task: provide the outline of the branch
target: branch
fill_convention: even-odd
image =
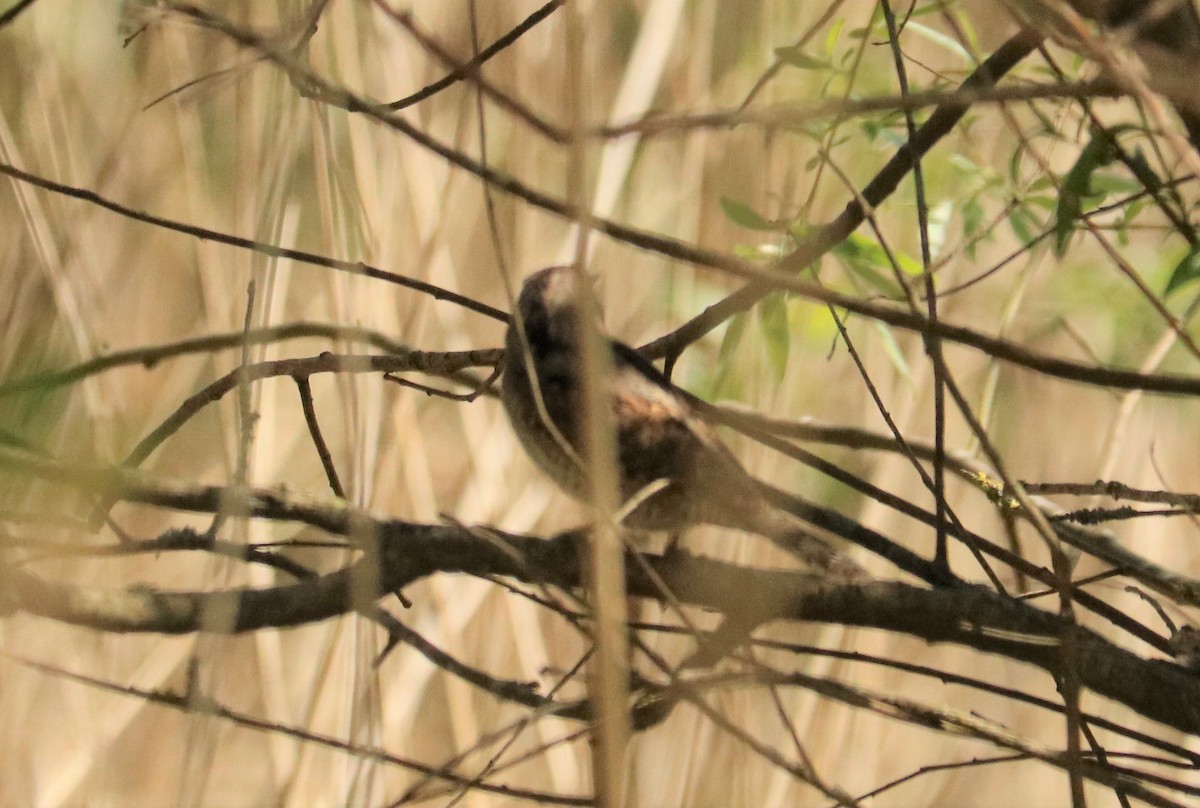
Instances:
[[[93,204],[133,220],[214,242],[278,258],[283,258],[385,281],[426,294],[437,300],[446,300],[494,319],[506,320],[505,313],[495,308],[426,282],[382,270],[364,263],[340,260],[299,250],[281,247],[197,226],[142,212],[108,199],[92,191],[52,181],[5,163],[0,163],[0,174],[43,189]]]
[[[473,350],[454,352],[433,352],[413,351],[400,355],[337,355],[326,352],[316,357],[268,361],[233,370],[188,398],[171,415],[140,442],[125,460],[125,465],[136,466],[204,407],[219,400],[241,383],[282,376],[298,378],[318,373],[393,373],[407,371],[417,371],[446,375],[471,367],[494,365],[499,361],[499,351]]]
[[[429,778],[504,796],[548,804],[579,806],[591,806],[595,804],[591,797],[556,794],[493,783],[394,754],[381,747],[350,742],[303,727],[268,721],[253,715],[226,707],[210,697],[191,693],[178,694],[118,684],[6,653],[8,659],[37,671],[110,692],[142,699],[147,702],[194,714],[206,714],[229,721],[236,725],[274,734],[344,752],[359,760],[370,760],[407,769]]]
[[[775,275],[782,276],[803,270],[847,237],[865,220],[869,212],[866,206],[876,207],[889,197],[920,159],[957,124],[970,108],[969,104],[949,100],[940,103],[915,136],[900,149],[835,220],[815,230],[813,235],[779,261]],[[712,306],[671,334],[659,339],[653,346],[656,353],[672,357],[732,315],[749,308],[776,286],[764,281],[749,284]],[[1006,41],[961,84],[959,90],[968,92],[987,89],[1033,51],[1041,42],[1042,34],[1024,28]],[[942,336],[941,332],[923,323],[920,332]],[[815,289],[821,289],[817,284],[807,284]]]
[[[244,344],[267,344],[287,340],[311,337],[350,342],[362,342],[392,354],[403,355],[413,351],[411,347],[395,341],[376,331],[362,327],[301,321],[250,330],[213,334],[161,344],[136,347],[98,356],[60,370],[35,373],[0,384],[0,397],[28,391],[63,386],[116,367],[139,364],[150,370],[165,359],[195,353],[211,353],[219,350],[239,348]]]
[[[836,220],[818,229],[815,236],[780,261],[776,271],[766,271],[751,263],[651,232],[596,218],[594,228],[616,240],[698,266],[714,269],[754,281],[705,311],[679,329],[643,347],[642,352],[651,357],[672,356],[735,313],[748,308],[770,290],[783,289],[810,300],[833,305],[906,330],[973,347],[993,357],[1054,377],[1102,387],[1200,396],[1200,378],[1167,374],[1152,374],[1094,366],[1042,354],[965,327],[930,322],[919,314],[828,290],[820,285],[795,278],[793,274],[817,259],[851,233],[866,218],[861,203],[854,199]],[[199,8],[173,3],[170,8],[261,53],[301,84],[320,92],[322,101],[367,116],[399,132],[459,168],[540,209],[568,219],[573,213],[564,201],[527,186],[511,176],[482,165],[430,137],[380,105],[323,81],[269,42]],[[56,183],[0,162],[0,174],[104,207],[130,218],[240,248],[387,280],[504,320],[504,313],[446,290],[358,263],[277,247],[132,210],[89,191]],[[908,172],[913,157],[926,153],[961,117],[968,108],[959,101],[941,104],[918,132],[917,139],[899,152],[863,191],[862,198],[874,206],[886,199]],[[1040,39],[1026,31],[1011,38],[962,85],[963,89],[984,86],[1025,56]]]
[[[268,589],[234,589],[212,592],[163,592],[144,587],[122,591],[73,586],[46,580],[19,569],[0,567],[4,611],[21,610],[64,622],[117,632],[190,633],[201,630],[203,614],[210,608],[237,615],[228,628],[232,632],[296,626],[344,614],[362,602],[439,572],[506,576],[528,583],[577,589],[581,581],[577,534],[567,534],[554,540],[489,531],[492,540],[481,540],[474,532],[456,527],[392,522],[374,523],[379,549],[341,570],[312,580]],[[1055,615],[972,586],[931,591],[892,581],[836,586],[811,573],[747,568],[677,552],[669,556],[644,555],[648,573],[639,562],[626,565],[629,595],[661,601],[666,599],[653,578],[660,578],[679,603],[725,613],[748,625],[774,620],[811,621],[881,629],[910,635],[934,643],[952,643],[1031,664],[1056,677],[1062,674],[1061,635],[1068,627]],[[1142,659],[1084,627],[1071,627],[1082,686],[1167,726],[1200,736],[1200,679],[1172,662]]]

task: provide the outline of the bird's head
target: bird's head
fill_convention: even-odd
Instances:
[[[524,283],[517,304],[526,333],[533,339],[547,339],[560,342],[574,342],[578,317],[577,300],[581,290],[581,279],[585,277],[572,266],[553,266],[534,273]]]

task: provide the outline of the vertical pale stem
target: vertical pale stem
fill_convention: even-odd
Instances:
[[[592,758],[597,805],[615,808],[624,804],[626,791],[625,756],[631,733],[628,714],[628,647],[623,548],[613,517],[619,505],[614,416],[609,392],[613,368],[607,344],[593,324],[598,323],[597,307],[588,282],[582,277],[590,228],[587,186],[587,144],[581,132],[588,117],[585,106],[589,94],[584,81],[585,63],[583,22],[586,11],[576,3],[566,5],[569,82],[568,99],[572,131],[568,191],[578,229],[574,265],[580,276],[578,300],[581,328],[580,358],[584,385],[585,459],[589,469],[589,499],[594,519],[589,543],[588,574],[589,598],[593,608],[595,654],[588,678],[590,699],[595,713]]]

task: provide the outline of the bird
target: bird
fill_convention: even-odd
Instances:
[[[768,502],[760,487],[687,398],[658,369],[627,344],[605,337],[611,352],[612,370],[605,395],[611,400],[616,436],[616,462],[621,500],[630,504],[622,524],[637,531],[679,531],[703,523],[750,532],[765,537],[810,566],[847,581],[867,578],[862,567],[813,534],[805,522]],[[583,324],[576,301],[584,275],[572,266],[553,266],[534,273],[524,282],[507,329],[502,367],[501,401],[517,437],[532,460],[565,492],[580,500],[588,497],[588,478],[584,458],[583,374],[579,354]]]

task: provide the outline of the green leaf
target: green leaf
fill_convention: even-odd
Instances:
[[[759,307],[759,321],[763,336],[768,358],[777,377],[777,381],[782,379],[786,371],[790,345],[790,332],[788,320],[788,309],[783,293],[773,293],[764,298]]]
[[[1053,187],[1054,183],[1052,177],[1047,175],[1043,175],[1027,185],[1026,191],[1030,193],[1044,191]]]
[[[925,38],[933,44],[938,45],[959,57],[964,62],[971,62],[971,56],[957,40],[929,27],[910,19],[906,25],[906,29]]]
[[[878,244],[857,233],[853,233],[845,240],[833,248],[832,252],[851,272],[865,280],[872,287],[883,292],[885,296],[894,299],[900,297],[901,291],[898,285],[889,277],[880,271],[880,267],[886,266],[886,255]]]
[[[944,247],[953,211],[953,204],[947,200],[930,209],[928,219],[929,242],[931,257],[935,259],[939,257]]]
[[[1075,222],[1081,214],[1082,210],[1081,197],[1075,192],[1064,187],[1059,199],[1056,214],[1054,231],[1055,231],[1054,251],[1056,256],[1060,258],[1064,255],[1075,228]]]
[[[1008,219],[1009,225],[1022,243],[1028,245],[1032,243],[1034,239],[1034,235],[1031,229],[1031,225],[1036,227],[1036,223],[1029,214],[1023,207],[1015,207],[1009,212]]]
[[[775,55],[782,62],[801,69],[829,69],[832,65],[827,61],[804,53],[800,48],[790,46],[775,48]]]
[[[845,22],[844,18],[840,18],[833,21],[828,30],[825,39],[824,45],[826,53],[833,53],[840,33]]]
[[[962,223],[963,236],[968,239],[973,239],[983,223],[984,215],[984,211],[977,197],[973,196],[964,203],[962,210]]]
[[[766,219],[744,203],[722,196],[719,201],[726,216],[735,223],[747,229],[778,231],[780,227]]]
[[[1093,175],[1091,185],[1091,190],[1094,195],[1102,197],[1112,193],[1135,194],[1144,191],[1144,185],[1135,179],[1108,172],[1101,172]]]
[[[946,8],[936,4],[931,4],[923,7],[914,8],[906,14],[909,20],[931,14],[946,14]]]
[[[1009,179],[1014,186],[1020,186],[1020,181],[1022,158],[1025,151],[1024,147],[1018,147],[1013,149],[1008,161],[1008,165]]]
[[[1064,178],[1058,202],[1055,221],[1055,255],[1060,258],[1064,255],[1077,221],[1082,213],[1084,199],[1095,194],[1092,180],[1097,170],[1111,163],[1116,157],[1115,145],[1112,139],[1116,135],[1115,130],[1096,132],[1080,154],[1076,162]]]
[[[1036,194],[1024,196],[1022,201],[1026,205],[1036,207],[1049,212],[1056,210],[1058,206],[1058,200],[1053,197]]]
[[[899,285],[893,279],[890,273],[886,274],[877,267],[863,262],[851,262],[846,265],[856,275],[867,282],[867,284],[889,299],[898,300],[903,298],[903,293]]]
[[[899,297],[901,293],[898,284],[892,280],[893,268],[887,253],[878,243],[868,237],[858,233],[854,233],[832,250],[833,254],[840,259],[855,273],[884,294],[894,299]],[[919,261],[907,253],[893,249],[892,256],[901,271],[911,275],[920,274],[923,270]]]
[[[956,22],[957,33],[965,39],[968,50],[974,53],[980,52],[978,37],[975,26],[969,15],[960,8],[951,11],[951,18]],[[946,9],[941,6],[937,6],[938,13],[945,13]],[[930,11],[934,11],[934,6],[930,6]]]
[[[872,322],[880,336],[885,352],[894,368],[910,387],[915,387],[911,372],[903,353],[896,341],[892,328],[886,324],[878,321]]]
[[[1181,286],[1195,279],[1200,277],[1200,248],[1193,246],[1184,257],[1174,268],[1164,291],[1164,296],[1168,295]]]
[[[1149,204],[1149,197],[1143,197],[1134,200],[1125,206],[1121,211],[1120,219],[1118,225],[1118,234],[1127,233],[1127,229],[1135,222],[1140,214],[1146,209]]]
[[[741,244],[733,246],[733,255],[754,262],[779,260],[783,252],[777,244],[771,243],[760,243],[756,244]]]
[[[732,317],[728,322],[718,353],[716,369],[712,383],[713,396],[719,396],[726,392],[726,388],[735,365],[734,358],[741,344],[748,316],[744,312]]]

